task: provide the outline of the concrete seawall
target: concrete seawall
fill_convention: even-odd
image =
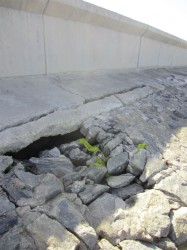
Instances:
[[[75,71],[106,70],[115,69],[173,67],[187,66],[187,42],[152,27],[82,1],[78,0],[0,0],[0,73],[1,78],[6,77],[57,73]]]

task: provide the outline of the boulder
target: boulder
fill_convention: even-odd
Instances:
[[[78,194],[83,203],[87,205],[88,204],[89,204],[97,198],[97,197],[106,192],[109,190],[109,187],[104,185],[96,184],[91,184],[89,185],[85,185],[85,190],[82,192],[81,192]]]
[[[0,249],[13,250],[15,250],[19,249],[20,242],[21,238],[21,235],[20,234],[23,230],[20,225],[16,226],[18,225],[15,226],[6,233],[4,234],[3,235],[0,239]]]
[[[49,173],[53,174],[59,178],[74,171],[74,167],[72,163],[67,157],[62,155],[62,156],[55,158],[31,158],[30,161],[33,165],[33,166],[31,169],[33,173],[38,174],[44,174]]]
[[[126,203],[121,199],[117,197],[107,193],[105,193],[99,197],[88,206],[88,207],[93,218],[90,222],[95,229],[98,235],[99,236],[107,240],[113,245],[115,245],[119,243],[120,239],[120,232],[119,232],[117,227],[113,227],[111,223],[115,221],[115,213],[120,209],[125,209],[126,205]]]
[[[64,155],[68,156],[70,151],[77,148],[81,149],[83,147],[82,143],[81,143],[78,141],[74,141],[72,142],[60,145],[59,148],[61,154]]]
[[[54,158],[52,157],[56,158],[60,156],[61,154],[58,148],[56,147],[52,148],[54,149],[49,150],[45,150],[41,152],[40,151],[39,157],[42,158]]]
[[[162,161],[158,158],[154,157],[148,159],[143,172],[141,176],[140,175],[140,179],[143,183],[144,182],[148,181],[148,179],[154,176],[154,175],[162,170],[167,169],[167,165]]]
[[[106,179],[108,186],[110,186],[112,188],[121,188],[126,186],[130,184],[135,178],[136,177],[129,173],[125,174],[124,174],[117,176],[111,176]]]
[[[181,176],[174,171],[167,176],[163,179],[154,186],[154,189],[161,190],[177,197],[180,202],[184,205],[184,204],[187,205],[187,187],[186,183],[187,183]]]
[[[177,246],[182,245],[186,246],[187,244],[187,207],[182,207],[177,210],[173,210],[171,216],[171,221],[172,223],[170,235],[171,239],[176,243]]]
[[[124,172],[127,166],[129,161],[128,158],[128,154],[125,152],[123,152],[121,153],[116,156],[109,159],[107,163],[107,167],[108,173],[112,175],[116,175],[120,174]]]
[[[105,156],[109,156],[112,150],[113,150],[121,144],[122,140],[121,138],[117,137],[115,137],[115,138],[111,140],[104,146],[103,151],[103,152]]]
[[[164,238],[162,239],[161,239],[157,242],[156,240],[155,244],[156,246],[164,250],[178,250],[178,249],[175,244],[176,243],[172,242],[169,238]]]
[[[26,229],[31,236],[34,240],[38,250],[50,249],[55,248],[63,249],[74,250],[78,249],[80,242],[75,236],[64,228],[60,223],[56,221],[51,219],[44,214],[43,214],[32,223],[27,226]]]
[[[3,173],[4,173],[9,169],[13,162],[13,160],[11,156],[6,156],[0,155],[0,172]]]
[[[101,250],[119,250],[119,248],[114,246],[108,241],[105,239],[103,239],[98,242],[100,243],[98,243]]]
[[[88,223],[82,215],[76,208],[75,205],[66,198],[61,196],[36,209],[38,211],[46,213],[49,216],[57,220],[59,223],[79,237],[87,246],[90,250],[95,250],[97,245],[97,236],[95,231]]]
[[[86,163],[91,157],[91,156],[82,151],[78,148],[74,149],[72,149],[69,154],[69,157],[72,162],[75,166],[84,166]]]
[[[156,250],[163,250],[160,248],[155,246],[155,245],[143,242],[131,240],[125,240],[119,243],[119,244],[122,250],[138,250],[136,249],[143,250],[151,250],[149,249]]]
[[[96,183],[101,183],[101,182],[106,174],[107,172],[107,171],[106,167],[101,167],[91,166],[85,169],[85,170],[81,172],[81,176],[84,177],[86,177],[92,180]]]
[[[17,205],[20,206],[28,206],[28,205],[33,208],[39,205],[43,204],[51,199],[52,199],[59,194],[63,192],[63,185],[62,183],[55,175],[51,174],[46,174],[43,178],[40,184],[34,189],[33,193],[32,198],[26,198],[22,197],[17,201]]]
[[[144,192],[144,190],[142,186],[138,184],[134,183],[134,184],[127,186],[123,188],[120,188],[112,189],[111,193],[114,195],[115,195],[123,199],[126,199],[133,195],[137,195],[136,194]]]
[[[141,150],[135,153],[132,158],[128,167],[127,168],[127,172],[129,172],[136,176],[138,176],[143,172],[146,162],[147,156],[146,151],[145,149],[141,149]]]

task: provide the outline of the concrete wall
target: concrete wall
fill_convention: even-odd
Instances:
[[[0,77],[4,77],[56,73],[72,71],[81,71],[107,69],[116,69],[137,68],[170,67],[187,66],[187,42],[170,35],[154,28],[109,11],[79,0],[0,0]]]

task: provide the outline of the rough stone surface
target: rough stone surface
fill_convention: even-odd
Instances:
[[[128,164],[128,154],[124,152],[116,156],[109,159],[107,163],[107,165],[108,173],[113,175],[118,174],[120,174],[124,172]]]
[[[112,189],[112,194],[113,194],[123,199],[126,199],[133,195],[135,195],[144,191],[143,187],[141,185],[134,183],[136,184],[132,184],[123,188],[120,188]]]
[[[12,157],[6,156],[1,156],[0,154],[0,172],[3,173],[12,165],[13,161]]]
[[[69,154],[69,157],[72,162],[75,166],[84,166],[89,159],[91,158],[90,155],[87,154],[82,151],[78,148],[74,149],[72,149]]]
[[[186,181],[179,175],[175,172],[171,172],[169,176],[166,176],[166,178],[163,178],[159,183],[154,186],[155,189],[161,190],[170,194],[172,194],[177,197],[178,197],[179,201],[180,201],[184,204],[187,205],[187,197],[186,192],[187,194],[187,188]]]
[[[32,171],[37,174],[51,173],[57,176],[57,177],[61,177],[66,174],[73,172],[74,168],[74,167],[70,160],[66,157],[64,156],[60,156],[62,157],[54,158],[31,158],[30,161],[33,165]]]
[[[58,157],[61,155],[61,154],[58,148],[56,147],[50,150],[45,150],[41,152],[40,152],[39,156],[42,158],[50,158],[51,156],[51,158],[55,157],[53,158]]]
[[[177,245],[182,245],[186,246],[187,244],[187,207],[182,207],[177,210],[172,212],[172,218],[171,216],[172,222],[172,226],[170,236],[173,241],[176,242]]]
[[[156,250],[161,250],[161,248],[160,248],[148,243],[144,243],[139,241],[130,240],[127,240],[120,242],[120,245],[122,249],[123,250],[135,250],[139,249],[144,250],[151,250],[149,249]]]
[[[127,169],[127,172],[129,172],[136,176],[138,176],[143,172],[146,162],[147,157],[146,152],[146,150],[145,149],[141,149],[140,151],[134,154]]]
[[[86,221],[84,217],[77,210],[73,203],[68,200],[67,198],[61,197],[55,199],[43,206],[38,208],[37,210],[41,212],[44,212],[51,217],[54,218],[61,224],[66,228],[78,236],[89,248],[93,250],[96,249],[97,245],[97,236],[95,230],[91,227],[89,225]]]
[[[119,248],[118,247],[114,247],[110,242],[105,239],[103,239],[99,241],[99,246],[101,250],[119,250]]]
[[[155,174],[167,168],[167,165],[159,159],[157,158],[151,158],[150,160],[149,158],[146,164],[143,172],[141,176],[140,175],[140,180],[143,182],[145,182]]]
[[[59,179],[55,176],[51,174],[47,174],[42,180],[40,184],[34,189],[33,196],[32,198],[20,198],[17,202],[18,205],[21,206],[25,206],[30,205],[28,206],[34,207],[43,204],[49,200],[54,198],[54,197],[62,192],[63,192],[63,185]]]
[[[86,184],[85,189],[84,191],[79,193],[79,195],[80,199],[84,202],[83,203],[87,205],[88,204],[95,200],[96,198],[105,192],[107,192],[109,189],[109,187],[107,186],[96,184],[92,184],[94,185],[87,185]]]
[[[73,142],[62,144],[59,146],[59,151],[60,149],[61,154],[68,156],[70,151],[73,149],[80,148],[81,148],[82,144],[78,141],[73,141]]]
[[[48,249],[52,248],[57,247],[60,249],[66,249],[75,250],[79,247],[80,242],[76,237],[65,229],[60,223],[56,221],[51,219],[45,215],[42,215],[32,223],[27,226],[27,230],[34,240],[36,244],[38,250]]]
[[[111,176],[106,179],[106,180],[108,184],[111,188],[121,188],[126,186],[130,184],[135,178],[136,177],[131,174],[121,174],[123,175],[115,176]]]
[[[90,167],[86,168],[82,173],[81,171],[81,176],[84,177],[86,177],[92,180],[96,183],[101,183],[101,181],[102,181],[104,177],[107,172],[107,171],[106,167]]]
[[[177,250],[177,248],[175,244],[174,245],[174,241],[173,243],[169,238],[162,238],[164,239],[160,239],[159,242],[156,242],[155,245],[160,248],[166,250]]]

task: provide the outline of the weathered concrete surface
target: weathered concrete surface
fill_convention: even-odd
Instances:
[[[136,21],[118,14],[80,0],[0,0],[0,58],[4,60],[0,65],[0,77],[6,77],[26,75],[48,74],[65,72],[109,69],[152,68],[162,67],[187,66],[187,42],[150,26]]]
[[[134,70],[123,72],[122,71],[106,73],[106,72],[83,74],[66,74],[45,76],[31,77],[9,78],[0,80],[0,153],[5,153],[9,151],[18,151],[23,148],[42,137],[64,134],[77,130],[83,121],[89,117],[121,107],[124,105],[135,103],[139,100],[158,91],[163,91],[170,83],[185,84],[187,81],[184,76],[185,72],[185,68],[174,69],[174,75],[171,68],[170,71],[162,69],[152,70]]]

